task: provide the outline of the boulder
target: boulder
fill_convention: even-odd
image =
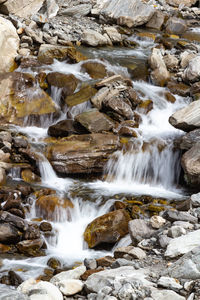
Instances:
[[[185,300],[186,298],[182,296],[181,296],[175,292],[170,290],[158,289],[153,288],[151,294],[151,298],[154,300],[160,299],[165,300],[172,300],[170,299],[177,300]]]
[[[183,155],[181,160],[181,164],[184,170],[185,174],[185,179],[188,184],[192,186],[196,186],[198,187],[200,183],[200,143],[196,143],[194,146]]]
[[[99,133],[103,131],[107,131],[111,130],[114,126],[114,123],[109,117],[95,109],[88,111],[80,114],[75,117],[75,121],[76,121],[82,125],[84,127],[90,132],[92,132]]]
[[[137,245],[138,243],[144,239],[150,238],[155,232],[155,230],[154,230],[150,227],[150,223],[149,222],[145,220],[144,220],[137,219],[130,221],[128,225],[129,232],[133,245]]]
[[[16,216],[6,211],[0,211],[0,223],[10,223],[8,224],[12,225],[21,231],[22,231],[22,232],[27,230],[28,226],[27,221],[22,218]]]
[[[180,58],[181,58],[181,62],[180,64],[182,68],[186,68],[188,65],[190,61],[191,60],[197,56],[197,54],[187,51],[183,51],[185,52],[181,53]]]
[[[20,242],[16,244],[16,246],[19,252],[28,256],[37,256],[44,255],[44,253],[40,251],[42,247],[44,242],[42,239],[36,239],[32,240],[25,240]]]
[[[52,143],[48,145],[47,150],[47,156],[54,169],[59,173],[66,174],[97,173],[101,173],[110,155],[115,151],[119,149],[119,141],[117,136],[112,134],[106,134],[95,133],[91,134],[85,134],[83,135],[66,137],[56,141],[52,141]]]
[[[178,67],[179,61],[176,57],[177,56],[170,54],[166,54],[168,55],[164,56],[164,61],[166,65],[166,66],[168,69],[172,69]]]
[[[63,280],[56,284],[56,285],[62,293],[63,295],[67,296],[71,296],[76,294],[82,291],[83,287],[83,282],[81,280],[73,279],[66,279],[68,280]]]
[[[22,234],[16,227],[11,224],[7,223],[0,223],[0,243],[11,244],[17,243],[20,239],[22,235]]]
[[[13,14],[20,17],[24,18],[29,17],[37,13],[42,6],[44,2],[44,0],[8,0],[1,4],[0,7],[0,13],[7,14]]]
[[[196,129],[194,130],[189,132],[182,137],[180,144],[180,148],[184,150],[188,150],[193,147],[196,143],[200,143],[200,129]]]
[[[87,86],[83,86],[79,91],[74,93],[74,94],[69,95],[65,95],[68,97],[65,97],[64,101],[67,105],[68,107],[72,107],[77,105],[88,101],[96,94],[97,90],[91,86],[89,85],[85,85]]]
[[[75,126],[75,122],[73,120],[67,119],[68,120],[59,121],[58,123],[51,125],[48,129],[48,135],[52,136],[53,137],[66,137],[71,135],[80,133],[81,132],[77,130],[77,126]]]
[[[175,7],[179,7],[180,4],[181,6],[181,4],[187,7],[191,7],[193,5],[198,1],[196,0],[166,0],[166,3],[170,5]]]
[[[96,79],[101,79],[107,76],[107,71],[106,66],[102,63],[90,61],[88,62],[86,62],[82,63],[81,67],[81,71],[83,72],[87,72],[90,76],[91,78]]]
[[[169,258],[174,258],[176,257],[184,254],[187,253],[199,245],[200,241],[200,230],[196,230],[185,235],[175,238],[171,240],[170,241],[167,247],[167,249],[165,253],[165,256]]]
[[[19,48],[19,38],[15,28],[12,23],[8,20],[1,17],[0,18],[0,54],[1,52],[0,59],[0,73],[12,71],[14,68],[15,63],[14,60],[17,55],[17,52]],[[2,5],[1,3],[0,8]]]
[[[74,47],[70,46],[66,47],[62,46],[56,46],[48,44],[42,44],[39,49],[38,56],[38,58],[39,62],[47,64],[52,64],[54,59],[61,60],[61,61],[66,60],[71,63],[77,63],[83,60],[87,59],[85,56]]]
[[[35,85],[33,79],[30,75],[24,73],[14,72],[12,73],[6,73],[0,75],[0,105],[1,109],[0,114],[0,123],[2,124],[7,123],[19,125],[23,125],[25,120],[28,118],[32,125],[40,123],[40,117],[42,116],[57,115],[58,113],[57,108],[50,96],[40,88]]]
[[[192,280],[199,279],[200,275],[200,246],[196,247],[192,250],[185,254],[179,259],[170,266],[163,273],[172,277],[179,279],[187,279]]]
[[[190,86],[181,82],[179,83],[173,81],[169,81],[167,84],[167,88],[174,94],[175,94],[179,95],[183,97],[190,96]]]
[[[108,36],[109,35],[103,35],[100,33],[94,30],[90,29],[85,29],[82,34],[81,40],[83,44],[84,44],[95,47],[98,46],[103,46],[107,45],[112,44]]]
[[[65,97],[73,94],[78,85],[79,81],[73,74],[65,74],[58,72],[52,72],[47,75],[47,82],[51,85],[59,88],[63,88],[63,90],[62,92]]]
[[[79,17],[77,18],[83,17],[89,14],[91,10],[92,6],[93,5],[89,4],[85,3],[87,4],[82,4],[73,6],[65,9],[61,11],[62,15],[68,16],[77,17]]]
[[[167,69],[163,58],[160,49],[154,48],[153,48],[151,55],[149,59],[149,63],[153,71],[151,73],[151,77],[153,81],[155,84],[163,86],[167,82],[170,77],[170,75]]]
[[[129,215],[125,210],[121,209],[122,210],[117,210],[106,214],[97,218],[90,223],[85,230],[84,234],[84,238],[90,248],[92,248],[102,243],[114,243],[118,241],[121,237],[125,236],[128,232],[128,222],[130,221],[130,217]]]
[[[67,280],[72,279],[76,280],[80,279],[80,278],[84,273],[86,271],[86,267],[82,265],[80,266],[75,268],[71,270],[67,271],[60,272],[60,273],[52,277],[50,281],[52,284],[57,285],[61,282]]]
[[[174,17],[170,17],[167,22],[166,25],[166,32],[170,34],[174,34],[179,35],[184,33],[187,29],[187,25],[186,21],[180,18]]]
[[[170,124],[174,126],[175,128],[183,130],[187,132],[200,127],[200,117],[199,119],[200,113],[200,100],[199,100],[191,103],[187,106],[179,110],[172,115],[169,119]]]
[[[163,23],[164,25],[165,18],[165,14],[158,10],[156,10],[152,17],[145,26],[149,28],[160,30],[161,30]]]
[[[104,26],[104,30],[109,37],[112,43],[114,44],[122,42],[122,36],[117,30],[115,27],[108,26]]]
[[[130,120],[133,118],[134,114],[130,102],[128,103],[123,99],[119,96],[113,97],[110,98],[108,94],[108,97],[105,98],[102,103],[102,110],[106,112],[109,116],[109,112],[111,112],[111,118],[112,116],[112,112],[117,115],[119,115],[119,119],[124,119]],[[113,119],[115,119],[114,116]],[[121,118],[120,117],[121,115]]]
[[[183,77],[186,82],[195,82],[200,80],[200,56],[197,56],[190,60],[190,61],[187,67],[184,72]]]
[[[130,28],[142,25],[146,23],[150,20],[154,13],[154,9],[149,5],[146,4],[139,0],[111,0],[109,1],[104,1],[100,14],[102,15],[104,19],[114,22],[120,25],[124,25]]]

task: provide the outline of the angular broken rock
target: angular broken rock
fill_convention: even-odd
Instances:
[[[152,236],[155,231],[156,230],[151,229],[151,228],[148,221],[144,220],[137,219],[130,221],[128,225],[129,231],[129,233],[131,237],[132,241],[134,245],[137,244],[144,239],[149,238]]]

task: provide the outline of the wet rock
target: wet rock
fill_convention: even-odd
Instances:
[[[18,287],[18,290],[23,292],[25,295],[29,296],[29,299],[32,300],[36,299],[40,300],[45,299],[50,299],[63,300],[63,296],[57,287],[49,282],[43,281],[38,282],[40,283],[34,283],[36,282],[32,280],[32,282],[29,280],[28,280],[24,282]]]
[[[64,88],[64,90],[63,92],[66,96],[71,95],[72,95],[77,87],[79,80],[72,74],[65,74],[58,72],[52,72],[47,75],[47,82],[51,85],[55,86],[59,88]]]
[[[184,150],[188,150],[194,146],[195,144],[200,142],[200,129],[196,129],[196,130],[191,131],[183,136],[180,143],[180,148]]]
[[[190,61],[187,67],[184,72],[183,76],[185,81],[188,82],[195,82],[200,80],[200,56],[196,56],[191,60]]]
[[[169,81],[167,84],[168,89],[174,94],[175,94],[185,97],[190,95],[190,86],[185,84],[181,82],[182,83],[172,82],[174,81]]]
[[[69,199],[60,197],[60,196],[55,194],[52,194],[48,195],[43,195],[38,197],[35,204],[36,205],[36,209],[40,214],[44,218],[48,220],[55,220],[56,216],[56,212],[57,213],[62,210],[66,210],[65,211],[66,216],[68,216],[68,208],[73,208],[73,204],[72,203]]]
[[[157,215],[153,216],[152,216],[150,220],[150,225],[151,223],[152,228],[157,229],[161,228],[166,222],[166,221],[163,217],[159,216],[155,216]]]
[[[61,264],[59,260],[53,257],[48,260],[47,265],[51,268],[55,270],[61,268]]]
[[[166,0],[166,3],[170,5],[175,7],[179,7],[180,4],[183,4],[185,6],[190,7],[196,3],[198,1],[196,0]]]
[[[119,97],[113,97],[111,98],[105,98],[102,103],[102,110],[106,112],[108,115],[108,111],[110,111],[116,113],[122,117],[123,118],[128,120],[132,119],[134,115],[133,112],[133,111],[130,105],[124,101]]]
[[[8,0],[1,4],[0,11],[1,13],[6,14],[11,14],[24,18],[29,17],[37,13],[42,6],[44,1],[45,0],[30,0],[32,1],[26,0]]]
[[[15,28],[12,23],[8,20],[4,18],[0,17],[0,54],[1,52],[0,61],[0,73],[3,72],[8,72],[14,69],[14,60],[17,55],[17,52],[19,48],[19,38]],[[2,4],[0,5],[0,9],[1,11]]]
[[[117,150],[119,146],[118,141],[118,137],[112,134],[98,134],[83,135],[79,136],[73,136],[61,139],[61,140],[48,146],[47,151],[47,155],[52,165],[56,171],[63,174],[97,173],[101,173],[108,159],[110,154]]]
[[[13,140],[14,147],[19,148],[24,148],[28,147],[28,141],[26,137],[24,137],[16,136],[18,137],[14,137]]]
[[[122,237],[128,233],[128,223],[130,219],[129,215],[128,214],[125,210],[117,210],[112,212],[111,212],[97,218],[90,223],[87,227],[84,233],[84,238],[90,248],[92,248],[102,243],[114,243],[120,239]]]
[[[43,251],[41,249],[43,245],[44,241],[41,239],[36,239],[34,240],[26,240],[19,242],[16,246],[19,252],[28,256],[39,256],[44,255]]]
[[[32,124],[37,124],[39,120],[40,116],[47,116],[50,114],[54,115],[57,114],[57,109],[53,101],[50,96],[38,87],[34,86],[34,82],[32,77],[30,75],[17,72],[11,73],[0,74],[0,97],[1,111],[0,115],[1,119],[1,123],[10,123],[19,125],[23,124],[24,120],[28,118],[32,121]],[[7,107],[11,108],[8,111]]]
[[[40,46],[38,56],[38,61],[45,64],[51,64],[53,63],[53,59],[62,60],[68,60],[68,62],[73,63],[77,63],[81,61],[86,59],[86,57],[82,55],[79,51],[76,50],[76,48],[68,46],[68,47],[61,46],[57,46],[46,44],[44,44]]]
[[[145,26],[149,28],[160,30],[161,30],[162,27],[164,23],[165,19],[165,14],[162,12],[158,10],[156,11],[155,12],[152,17]]]
[[[41,178],[29,169],[24,169],[23,171],[22,169],[21,176],[21,177],[23,180],[24,181],[28,183],[37,183],[41,182]]]
[[[14,286],[19,286],[23,281],[20,276],[16,273],[14,271],[10,270],[8,273],[11,285]]]
[[[83,72],[87,72],[90,76],[91,78],[96,79],[100,79],[106,77],[107,73],[107,70],[105,65],[101,63],[97,62],[92,62],[92,61],[90,62],[85,62],[81,65],[81,69]]]
[[[102,107],[102,106],[104,99],[112,98],[113,97],[117,95],[119,95],[119,91],[113,89],[110,91],[111,90],[107,87],[104,87],[100,89],[91,99],[91,101],[94,106],[95,107],[100,110]]]
[[[120,25],[124,25],[130,28],[133,27],[142,25],[148,22],[151,18],[153,16],[154,10],[152,7],[144,3],[139,0],[122,0],[118,1],[114,0],[111,0],[111,1],[103,3],[102,6],[101,12],[100,12],[104,19],[108,20],[113,22],[113,21]]]
[[[118,134],[121,136],[135,137],[136,139],[138,136],[138,135],[135,129],[132,128],[126,125],[121,125],[118,131]]]
[[[179,259],[170,266],[163,273],[172,277],[180,279],[185,279],[194,280],[199,278],[200,274],[200,246],[196,247],[192,250],[185,254]]]
[[[188,222],[187,221],[191,223],[195,223],[194,224],[198,222],[198,219],[190,214],[191,213],[172,210],[168,210],[164,212],[163,217],[168,220],[172,222],[177,221],[184,221]]]
[[[180,18],[174,17],[170,17],[167,22],[166,25],[166,32],[170,34],[176,34],[178,35],[183,33],[187,30],[187,26],[186,21]]]
[[[33,223],[34,224],[29,224],[27,229],[24,233],[23,235],[23,239],[28,240],[39,239],[40,237],[40,233],[38,225]]]
[[[22,234],[16,227],[11,224],[7,223],[0,223],[0,243],[11,244],[17,243],[20,239],[21,238]]]
[[[161,49],[153,48],[149,61],[150,65],[153,70],[151,73],[151,77],[153,81],[156,85],[160,85],[163,86],[169,80],[170,76],[169,72],[168,72],[164,61],[160,50]]]
[[[77,105],[88,101],[89,100],[96,94],[97,90],[91,86],[89,85],[85,85],[87,86],[83,86],[79,91],[74,93],[74,94],[67,96],[64,100],[68,107],[72,107]]]
[[[81,39],[83,44],[84,44],[95,47],[98,46],[103,46],[107,45],[112,44],[108,36],[107,35],[103,35],[100,33],[94,30],[90,29],[85,29],[83,32]]]
[[[128,225],[129,233],[131,237],[133,244],[133,245],[137,244],[144,239],[149,238],[152,236],[155,231],[152,229],[151,228],[148,221],[137,219],[130,221]]]
[[[170,124],[174,126],[176,128],[183,130],[187,132],[200,127],[200,123],[198,111],[199,111],[200,104],[200,100],[199,100],[191,103],[187,106],[179,110],[172,115],[169,119]]]
[[[109,117],[95,109],[88,111],[80,114],[75,117],[75,121],[76,121],[82,125],[84,127],[90,132],[94,132],[99,133],[103,131],[107,131],[111,130],[114,126],[114,123]]]
[[[28,228],[27,221],[19,217],[15,216],[8,212],[4,211],[0,211],[0,222],[5,222],[10,224],[18,228],[19,230],[24,231]]]
[[[86,270],[86,267],[82,265],[74,269],[67,271],[62,272],[56,275],[51,278],[50,282],[55,285],[60,284],[58,283],[66,280],[73,279],[74,279],[78,280],[83,275]]]
[[[151,100],[145,100],[141,102],[138,106],[139,113],[140,112],[141,112],[145,114],[146,114],[153,109],[153,101]]]
[[[79,131],[76,125],[73,120],[68,119],[68,120],[59,121],[59,122],[50,126],[48,130],[48,135],[52,136],[53,137],[66,137],[75,134],[80,134],[80,129]]]
[[[51,223],[44,221],[40,223],[39,228],[40,230],[44,232],[47,232],[50,231],[48,232],[52,231],[52,227]]]
[[[96,259],[87,259],[87,257],[84,261],[84,265],[85,265],[87,269],[91,270],[92,269],[96,269],[97,268],[97,264]]]
[[[182,156],[181,163],[185,173],[185,179],[187,183],[188,184],[194,186],[198,186],[200,182],[200,144],[198,143],[195,144],[195,145]]]
[[[184,235],[177,238],[172,239],[167,247],[167,249],[165,253],[165,256],[169,258],[173,258],[181,255],[186,253],[190,251],[198,245],[200,241],[200,230],[197,230]]]
[[[96,259],[97,265],[99,267],[109,267],[115,262],[115,258],[114,258],[111,256],[107,256],[103,257]]]

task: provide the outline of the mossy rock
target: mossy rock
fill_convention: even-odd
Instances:
[[[91,99],[97,92],[97,90],[91,86],[89,85],[85,85],[87,86],[84,86],[77,92],[72,95],[66,97],[65,99],[65,103],[70,107],[83,103]]]
[[[150,100],[145,100],[141,102],[138,106],[141,111],[146,114],[153,109],[153,101],[149,99]]]
[[[30,183],[37,183],[41,182],[41,180],[39,176],[38,176],[29,169],[24,169],[23,171],[22,169],[21,176],[22,178],[25,182]]]
[[[89,248],[93,248],[98,245],[102,243],[112,243],[110,244],[117,242],[121,237],[125,236],[128,232],[128,222],[130,221],[130,217],[128,213],[123,209],[121,209],[106,214],[97,218],[90,223],[87,227],[84,233],[84,238],[85,240],[88,244]]]
[[[72,74],[65,74],[58,72],[52,72],[47,75],[47,83],[51,85],[59,88],[63,88],[64,90],[63,92],[65,96],[72,95],[77,87],[79,80]]]

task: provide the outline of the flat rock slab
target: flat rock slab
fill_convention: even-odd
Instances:
[[[0,6],[0,12],[4,14],[13,14],[23,18],[25,18],[29,16],[31,16],[37,13],[42,6],[44,2],[44,0],[8,0]]]
[[[191,232],[186,235],[181,236],[177,238],[172,239],[169,243],[166,251],[165,254],[166,257],[173,258],[184,254],[190,251],[196,247],[199,246],[200,242],[200,230],[196,230],[196,231]]]

